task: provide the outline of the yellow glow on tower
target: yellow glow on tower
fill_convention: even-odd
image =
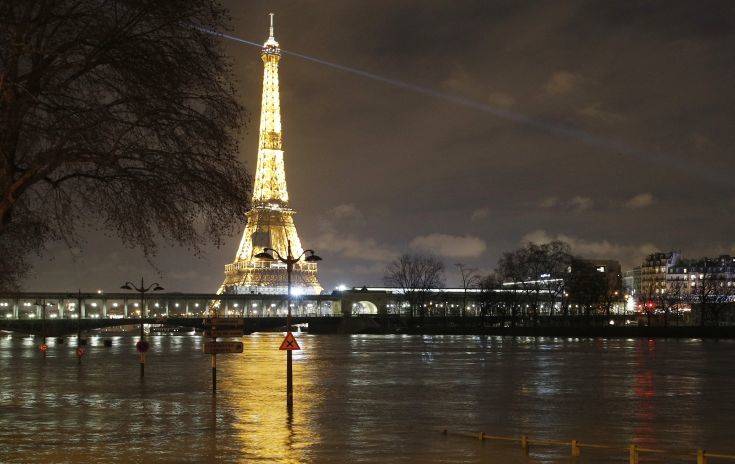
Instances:
[[[279,45],[274,36],[273,17],[270,13],[270,33],[260,53],[264,68],[258,153],[253,195],[253,208],[247,214],[248,221],[234,262],[225,266],[225,280],[219,292],[232,293],[249,293],[253,291],[265,293],[286,293],[286,270],[279,262],[265,262],[253,257],[265,247],[275,248],[284,257],[287,253],[287,245],[290,240],[293,254],[297,256],[303,251],[293,220],[294,211],[289,208],[282,140],[278,68],[281,56]],[[294,287],[306,294],[320,293],[322,289],[318,282],[316,263],[308,263],[301,261],[294,266]]]

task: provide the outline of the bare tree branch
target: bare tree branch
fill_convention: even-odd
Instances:
[[[230,77],[231,68],[216,38],[186,25],[197,24],[210,29],[224,29],[229,19],[217,0],[134,1],[64,0],[53,2],[30,0],[1,3],[0,11],[0,269],[4,272],[0,287],[14,285],[27,268],[26,255],[41,250],[46,241],[60,239],[75,243],[81,225],[98,224],[115,232],[126,245],[140,247],[148,257],[155,253],[158,240],[192,245],[196,249],[204,241],[218,242],[243,221],[248,207],[251,182],[237,155],[237,132],[243,124],[243,109],[237,101]]]

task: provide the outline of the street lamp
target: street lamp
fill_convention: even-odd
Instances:
[[[283,257],[277,250],[268,247],[264,248],[262,252],[255,255],[255,258],[270,261],[279,261],[286,265],[287,277],[287,331],[290,332],[292,323],[291,300],[292,273],[294,265],[303,258],[307,262],[311,263],[323,260],[310,249],[304,250],[298,257],[294,257],[292,253],[290,239],[287,242],[287,256]],[[293,393],[292,370],[292,350],[286,350],[287,356],[287,407],[289,411],[293,409]]]
[[[140,371],[141,379],[144,375],[145,361],[145,354],[148,349],[148,344],[144,338],[144,327],[143,323],[145,308],[144,302],[145,294],[150,291],[161,291],[165,289],[156,282],[146,286],[142,277],[141,278],[140,286],[137,286],[128,280],[120,289],[127,290],[136,291],[140,293],[140,335],[140,339],[136,345],[136,347],[140,354]]]

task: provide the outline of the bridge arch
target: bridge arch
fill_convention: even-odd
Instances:
[[[371,301],[364,300],[358,301],[353,304],[352,314],[365,314],[378,315],[378,308],[376,304]]]

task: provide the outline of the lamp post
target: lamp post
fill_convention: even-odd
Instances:
[[[150,291],[160,291],[165,289],[156,282],[146,286],[142,277],[141,278],[140,286],[137,286],[129,281],[119,288],[126,290],[133,290],[140,293],[140,339],[136,345],[136,347],[140,354],[140,375],[142,379],[144,377],[145,361],[145,354],[148,348],[148,344],[144,338],[144,327],[143,323],[145,308],[144,301],[146,293]]]
[[[286,265],[287,277],[287,331],[290,332],[292,323],[291,300],[292,272],[294,265],[299,262],[303,257],[306,262],[314,263],[322,259],[315,254],[314,250],[308,249],[303,251],[298,257],[294,257],[292,253],[290,239],[287,243],[287,256],[283,257],[277,250],[268,247],[264,248],[262,252],[255,255],[255,258],[271,261],[279,261]],[[287,376],[287,407],[290,412],[293,407],[293,392],[292,369],[292,350],[286,350],[287,358],[286,370]]]

